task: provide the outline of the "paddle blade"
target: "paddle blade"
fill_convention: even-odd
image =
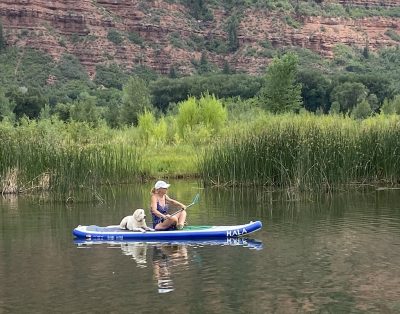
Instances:
[[[192,206],[193,205],[197,204],[199,201],[200,195],[198,192],[193,199],[192,202],[193,203],[191,203],[185,208],[188,208]]]
[[[197,204],[199,201],[200,195],[198,192],[193,199],[192,204]]]

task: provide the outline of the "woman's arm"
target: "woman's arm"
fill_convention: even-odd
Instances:
[[[169,195],[165,195],[166,199],[166,202],[169,204],[171,204],[182,209],[186,209],[186,205],[185,205],[181,203],[176,200],[175,200],[171,198],[167,196]]]

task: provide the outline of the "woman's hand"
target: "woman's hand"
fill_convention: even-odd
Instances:
[[[166,220],[172,217],[170,216],[172,215],[167,214],[166,215],[165,214],[163,218]]]

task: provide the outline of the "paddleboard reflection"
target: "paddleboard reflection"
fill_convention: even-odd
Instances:
[[[190,240],[146,241],[146,242],[134,240],[114,241],[109,241],[90,239],[73,239],[78,248],[88,248],[98,245],[106,245],[112,248],[119,247],[124,255],[129,256],[136,262],[137,267],[146,267],[150,264],[153,268],[154,280],[157,285],[158,293],[167,293],[174,290],[174,285],[172,272],[174,268],[179,267],[181,270],[189,267],[189,253],[195,261],[197,255],[196,250],[187,250],[190,248],[197,248],[207,246],[240,246],[256,250],[261,250],[263,246],[262,242],[258,240],[247,238],[229,238],[225,239],[201,240],[200,241]]]

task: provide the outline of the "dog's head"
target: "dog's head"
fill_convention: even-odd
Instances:
[[[144,221],[146,217],[144,209],[136,209],[133,214],[134,219],[139,222]]]

